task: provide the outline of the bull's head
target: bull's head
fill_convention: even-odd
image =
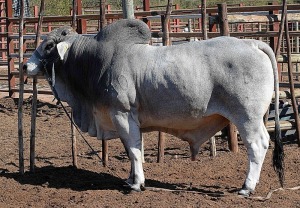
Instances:
[[[65,55],[67,56],[66,52],[76,39],[79,35],[70,27],[62,27],[52,31],[52,32],[48,34],[46,38],[35,51],[28,61],[24,67],[28,75],[36,75],[39,71],[46,70],[46,74],[50,75],[52,73],[51,69],[55,63],[55,70],[60,71],[63,62],[62,61]],[[88,132],[92,136],[96,136],[96,132],[94,120],[92,114],[92,108],[88,106],[86,102],[83,101],[74,93],[72,91],[66,83],[61,76],[57,76],[55,84],[55,90],[58,96],[61,101],[66,101],[71,106],[74,113],[74,120],[76,124],[80,127],[83,132]]]
[[[64,55],[72,43],[76,38],[78,34],[70,27],[62,27],[57,29],[56,29],[49,33],[47,37],[40,45],[35,51],[28,61],[24,66],[24,68],[27,72],[28,75],[36,75],[40,71],[44,69],[49,70],[52,66],[54,64],[58,63],[60,59],[62,60]]]

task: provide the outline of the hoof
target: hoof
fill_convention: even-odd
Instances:
[[[237,193],[240,195],[245,197],[249,197],[251,193],[251,191],[247,189],[242,189]]]
[[[140,192],[145,190],[145,185],[143,184],[132,184],[128,183],[127,179],[125,182],[127,184],[123,186],[137,192]]]

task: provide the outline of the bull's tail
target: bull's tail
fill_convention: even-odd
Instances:
[[[274,137],[275,146],[273,152],[273,167],[279,178],[280,183],[283,188],[284,180],[284,151],[282,141],[280,126],[279,119],[279,82],[277,64],[275,56],[272,49],[266,44],[262,42],[259,42],[258,46],[260,50],[261,50],[268,55],[272,64],[273,71],[274,77],[275,102],[275,139]]]

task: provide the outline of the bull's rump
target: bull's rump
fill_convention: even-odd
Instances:
[[[189,125],[192,129],[205,116],[218,114],[230,119],[230,115],[242,113],[252,115],[256,114],[257,118],[263,116],[267,109],[273,92],[274,80],[272,65],[268,56],[254,45],[252,46],[247,42],[234,38],[223,37],[214,39],[207,41],[195,42],[177,46],[167,47],[147,47],[144,51],[144,67],[140,67],[137,78],[138,94],[137,98],[139,107],[139,118],[142,126],[151,126],[155,125],[168,127],[179,128],[184,124]]]

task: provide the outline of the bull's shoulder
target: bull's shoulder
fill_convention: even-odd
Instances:
[[[115,22],[107,26],[97,34],[95,38],[99,41],[111,41],[116,44],[133,44],[147,44],[149,41],[151,37],[151,33],[147,25],[142,21],[134,19],[124,19]]]

